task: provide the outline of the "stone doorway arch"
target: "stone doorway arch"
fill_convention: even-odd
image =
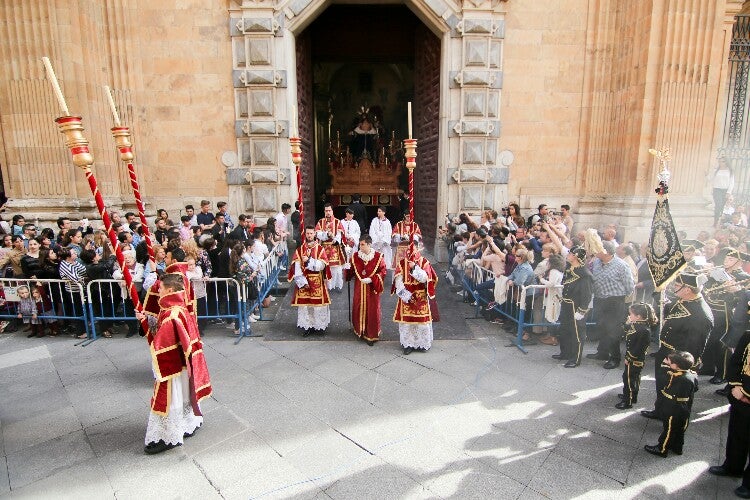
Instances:
[[[503,80],[502,61],[506,5],[502,0],[472,0],[458,4],[436,0],[409,0],[404,2],[370,5],[342,2],[334,5],[355,8],[402,8],[418,20],[413,35],[412,64],[419,77],[414,79],[414,137],[418,140],[416,182],[416,214],[427,240],[435,239],[437,226],[445,223],[445,214],[467,211],[476,215],[485,208],[497,208],[507,201],[508,168],[513,158],[512,152],[500,150],[500,94]],[[314,98],[311,85],[303,85],[312,75],[311,55],[315,41],[305,38],[304,33],[334,2],[314,1],[272,2],[268,0],[236,0],[241,6],[229,9],[233,53],[238,161],[228,166],[229,202],[261,217],[277,212],[282,202],[294,201],[297,196],[297,182],[290,155],[288,137],[296,119],[303,150],[303,190],[308,222],[312,220],[315,194],[313,160],[316,146],[314,139],[321,122],[313,116]],[[430,46],[414,46],[420,41],[431,40]],[[435,70],[428,74],[423,69]]]

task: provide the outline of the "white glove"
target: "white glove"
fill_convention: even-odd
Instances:
[[[365,284],[369,284],[372,283],[372,279],[370,278],[364,278],[360,281]]]
[[[401,242],[401,236],[397,234],[393,236],[393,238],[394,242],[398,244],[399,243]]]
[[[576,312],[574,315],[575,320],[579,321],[583,319],[584,319],[585,314],[580,312]]]
[[[352,263],[348,262],[342,266],[343,269],[347,269],[345,270],[351,269],[351,264]]]

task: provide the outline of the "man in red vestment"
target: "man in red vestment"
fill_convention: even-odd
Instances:
[[[393,319],[399,326],[400,342],[406,356],[415,350],[426,351],[430,348],[433,338],[432,324],[433,318],[430,301],[435,299],[435,288],[438,278],[429,261],[423,257],[414,246],[410,246],[405,257],[398,262],[395,271],[391,294],[397,293],[398,299]]]
[[[372,238],[368,235],[360,236],[359,245],[359,250],[353,254],[350,260],[345,266],[345,279],[349,281],[355,279],[354,297],[351,314],[354,331],[356,335],[364,340],[371,346],[379,339],[381,328],[381,305],[380,300],[384,287],[384,281],[387,271],[383,255],[372,248]]]
[[[343,271],[342,267],[346,262],[346,256],[344,250],[344,246],[346,243],[346,235],[344,227],[339,220],[334,217],[331,203],[326,203],[324,207],[324,217],[318,221],[315,227],[315,234],[317,238],[321,243],[326,252],[328,264],[330,271],[330,277],[327,286],[330,291],[334,288],[343,289]]]
[[[412,235],[415,245],[419,244],[422,238],[421,231],[417,223],[411,220],[410,212],[406,211],[403,214],[403,220],[398,222],[393,228],[392,233],[392,240],[396,243],[397,247],[394,255],[393,264],[393,269],[397,268],[397,263],[405,257],[410,244]]]
[[[315,228],[307,226],[305,230],[305,241],[294,253],[288,273],[288,280],[293,280],[295,284],[291,306],[298,307],[298,315],[297,326],[303,329],[303,337],[307,337],[313,329],[316,333],[323,333],[330,322],[330,297],[325,282],[331,277],[327,254],[324,248],[317,242]]]
[[[166,272],[155,285],[159,290],[159,309],[158,317],[149,316],[149,330],[147,334],[152,361],[152,368],[155,378],[151,407],[145,440],[146,445],[144,451],[148,454],[156,454],[180,445],[185,437],[190,437],[202,424],[203,420],[199,405],[201,400],[211,395],[212,389],[196,319],[186,306],[185,276],[179,272]],[[147,315],[139,311],[136,316],[142,321]]]

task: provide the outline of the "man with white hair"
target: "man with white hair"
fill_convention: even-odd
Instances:
[[[593,260],[594,300],[594,313],[601,336],[597,349],[597,353],[587,354],[586,358],[607,360],[603,367],[608,370],[619,366],[621,358],[620,340],[622,336],[622,325],[627,317],[626,297],[632,293],[635,285],[630,268],[624,261],[615,255],[615,246],[611,241],[603,240],[602,244],[604,252],[595,254],[597,258]]]

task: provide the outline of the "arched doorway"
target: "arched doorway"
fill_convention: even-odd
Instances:
[[[437,219],[438,131],[440,83],[440,41],[405,5],[332,5],[298,35],[296,44],[298,99],[300,118],[300,135],[303,141],[303,193],[309,211],[316,207],[316,216],[320,216],[323,199],[331,199],[336,204],[348,204],[350,195],[360,190],[353,184],[348,194],[331,196],[332,179],[329,170],[331,148],[341,144],[343,151],[350,143],[350,132],[356,124],[356,118],[363,110],[378,118],[382,127],[378,147],[390,149],[375,152],[389,157],[391,144],[399,144],[407,135],[406,111],[408,102],[413,101],[413,136],[419,140],[415,188],[415,217],[422,227],[428,247],[434,243],[435,223]],[[373,217],[376,205],[389,205],[389,218],[399,220],[398,199],[390,188],[406,189],[406,169],[393,179],[394,185],[382,185],[382,194],[362,193]]]

